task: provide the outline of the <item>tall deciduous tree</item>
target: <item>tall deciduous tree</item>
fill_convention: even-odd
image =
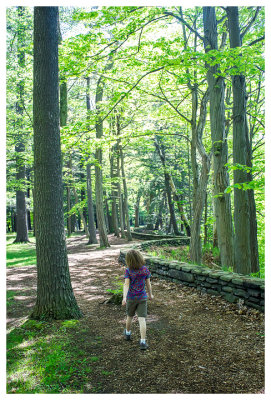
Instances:
[[[219,65],[215,64],[210,65],[207,63],[208,70],[207,75],[210,99],[210,112],[211,134],[213,149],[213,166],[214,174],[213,178],[214,186],[214,192],[215,214],[217,231],[218,245],[220,252],[221,266],[233,266],[233,231],[231,209],[230,194],[224,192],[230,183],[226,165],[228,161],[228,151],[227,140],[225,132],[225,107],[224,103],[225,97],[225,85],[223,77],[219,75]],[[215,7],[203,7],[204,39],[205,50],[207,54],[211,50],[218,50],[218,45],[217,22],[216,18]]]
[[[34,124],[34,184],[35,188],[34,195],[36,230],[37,269],[38,275],[36,304],[31,315],[33,319],[65,319],[78,318],[82,315],[75,299],[71,284],[64,230],[63,204],[62,171],[59,123],[59,92],[58,69],[58,33],[57,29],[58,7],[34,7],[34,81],[33,102]]]
[[[247,191],[242,190],[242,183],[247,182],[247,172],[242,168],[238,168],[234,170],[234,223],[235,227],[234,248],[234,270],[244,274],[249,274],[251,271],[251,258],[250,235],[249,208],[248,195]],[[246,138],[246,87],[245,76],[238,73],[232,75],[233,101],[233,162],[242,166],[246,166],[246,151],[247,147]],[[229,30],[230,44],[231,48],[241,47],[241,40],[238,7],[227,7],[228,24]]]

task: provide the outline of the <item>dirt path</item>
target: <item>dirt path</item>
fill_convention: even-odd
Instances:
[[[122,335],[125,323],[125,309],[120,306],[102,303],[110,296],[106,290],[116,287],[116,280],[122,280],[124,267],[118,263],[119,249],[127,245],[127,241],[110,236],[111,247],[102,251],[96,245],[86,246],[87,241],[85,237],[68,239],[69,262],[73,288],[79,305],[84,314],[85,336],[73,340],[80,340],[82,350],[91,353],[96,345],[88,338],[96,336],[100,338],[99,352],[101,369],[113,372],[108,376],[103,376],[101,393],[263,393],[264,381],[264,315],[255,310],[247,309],[240,311],[237,305],[233,305],[218,297],[211,296],[181,285],[153,278],[152,283],[155,299],[148,304],[147,333],[149,348],[145,353],[139,349],[139,332],[138,323],[135,316],[132,329],[134,341],[126,343]],[[23,291],[18,307],[13,309],[7,320],[9,329],[19,325],[29,313],[34,304],[35,298],[36,272],[34,266],[8,269],[7,290]]]

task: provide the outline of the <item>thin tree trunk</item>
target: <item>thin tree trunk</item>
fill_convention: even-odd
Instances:
[[[71,219],[71,215],[69,215],[69,214],[71,207],[71,200],[70,191],[70,187],[67,185],[66,189],[67,193],[67,226],[68,236],[70,236],[72,232]]]
[[[96,163],[95,166],[95,186],[96,208],[97,221],[99,233],[100,247],[110,247],[107,235],[105,220],[103,201],[103,190],[102,167],[102,148],[98,147],[95,152]],[[95,100],[96,104],[97,114],[97,120],[95,125],[96,129],[96,138],[100,139],[103,135],[103,123],[102,118],[100,114],[100,103],[103,98],[103,86],[102,77],[100,77],[97,83],[96,96]]]
[[[173,230],[175,235],[179,235],[175,213],[174,207],[174,203],[172,202],[171,195],[170,175],[167,171],[166,169],[165,156],[163,145],[160,145],[156,136],[155,137],[155,145],[162,164],[164,173],[165,185],[165,189],[167,196],[168,203],[172,226],[173,226]]]
[[[202,140],[203,131],[205,127],[207,110],[207,104],[209,97],[208,90],[202,97],[199,116],[197,121],[198,99],[197,88],[193,87],[190,87],[192,91],[192,113],[191,126],[192,130],[191,151],[191,162],[193,174],[193,218],[191,226],[190,255],[191,261],[200,264],[202,251],[201,246],[201,224],[202,214],[204,209],[205,197],[208,182],[210,167],[210,155],[206,153]],[[197,159],[197,149],[201,156],[202,164],[200,179],[199,177]]]
[[[117,213],[116,201],[118,196],[116,178],[117,180],[116,168],[115,164],[116,160],[116,154],[115,147],[114,145],[111,149],[110,160],[110,165],[111,185],[111,205],[112,217],[113,231],[115,236],[119,238],[119,231]]]
[[[29,204],[29,209],[27,209],[27,223],[28,231],[32,230],[31,218],[30,203],[30,196],[31,178],[31,173],[30,168],[27,168],[26,171],[27,186],[27,190],[26,194]]]
[[[34,127],[34,191],[37,269],[37,301],[30,318],[37,319],[79,319],[82,315],[75,299],[70,278],[64,228],[63,203],[62,168],[59,123],[59,102],[58,61],[58,37],[57,33],[58,7],[34,7],[34,80],[33,103]]]
[[[89,239],[89,232],[86,220],[83,213],[83,209],[80,207],[78,207],[79,214],[83,224],[85,234]],[[79,204],[79,200],[75,187],[72,187],[76,205],[77,204]],[[80,230],[80,227],[79,228]]]
[[[16,190],[16,236],[14,243],[23,243],[29,241],[28,236],[27,224],[26,201],[25,199],[26,195],[24,185],[25,187],[25,178],[26,172],[24,156],[25,148],[23,130],[23,120],[24,100],[25,92],[24,88],[25,86],[24,79],[21,75],[21,71],[25,69],[25,52],[24,48],[25,44],[25,29],[23,23],[24,11],[24,7],[18,7],[18,29],[17,33],[18,41],[18,69],[20,77],[20,80],[17,85],[17,93],[16,112],[17,116],[16,121],[16,137],[15,153],[16,155],[16,178],[17,182],[20,186],[20,188]]]
[[[256,206],[254,194],[254,190],[250,189],[246,191],[248,194],[249,212],[250,234],[251,260],[251,272],[256,273],[260,271],[259,260],[258,244],[257,233],[257,225]],[[252,168],[252,143],[249,137],[249,131],[246,117],[246,132],[247,154],[247,159],[246,163],[249,168]],[[249,182],[253,181],[253,176],[251,170],[247,175],[247,181]]]
[[[124,162],[124,157],[122,147],[122,146],[119,142],[119,151],[121,163],[122,178],[123,182],[124,200],[124,208],[126,219],[127,237],[128,241],[132,241],[132,239],[130,225],[129,211],[128,204],[128,193],[126,180]]]
[[[83,159],[81,159],[79,163],[80,173],[79,172],[81,186],[80,193],[81,202],[84,204],[86,197],[86,184],[83,184],[85,179],[85,173],[83,163]],[[84,206],[82,208],[82,215],[83,215],[87,226],[88,217],[87,212],[87,208],[88,207]]]
[[[87,175],[87,195],[88,215],[88,219],[89,239],[88,244],[94,244],[98,243],[96,235],[96,230],[94,218],[93,200],[92,191],[91,163],[87,163],[86,169]],[[87,116],[87,120],[89,120],[91,108],[90,105],[90,79],[91,78],[87,77],[86,100]]]
[[[110,214],[109,209],[108,200],[107,196],[105,196],[105,200],[106,216],[106,223],[109,233],[114,233],[112,220],[112,216]]]
[[[234,223],[235,227],[234,250],[234,271],[244,274],[249,274],[251,271],[251,252],[249,210],[248,193],[240,188],[234,186]],[[232,75],[233,99],[233,160],[234,164],[246,165],[247,160],[246,125],[246,88],[245,77],[240,74]],[[227,7],[228,25],[229,29],[230,43],[231,48],[241,47],[241,40],[239,22],[238,7]],[[236,169],[234,172],[234,185],[239,185],[247,181],[247,172],[241,169]]]
[[[88,162],[87,167],[87,189],[88,209],[88,219],[89,239],[88,244],[94,244],[98,243],[96,235],[96,231],[94,217],[93,203],[92,196],[92,187],[91,170],[91,166]]]
[[[155,225],[155,230],[158,230],[160,225],[161,229],[163,224],[162,219],[162,215],[164,207],[165,202],[165,198],[166,194],[164,190],[163,192],[162,199],[161,199],[158,211],[158,213]]]
[[[208,241],[208,228],[207,224],[208,214],[208,200],[207,202],[208,196],[206,191],[205,200],[205,204],[204,221],[204,246],[206,246]]]
[[[71,215],[69,214],[72,207],[71,198],[71,191],[72,179],[71,181],[72,173],[72,158],[71,154],[68,155],[67,170],[67,176],[66,180],[67,180],[66,184],[67,196],[67,222],[68,236],[70,236],[72,232],[76,231],[75,230],[73,222],[75,216],[73,214]]]
[[[15,213],[13,207],[11,209],[11,222],[12,232],[16,232],[16,222]]]
[[[139,227],[139,208],[141,195],[141,191],[139,188],[137,195],[136,202],[134,206],[135,212],[135,225],[133,226],[138,227]]]
[[[122,197],[120,181],[121,178],[120,173],[120,158],[118,153],[117,158],[117,176],[118,180],[117,185],[118,193],[119,205],[120,223],[121,237],[124,238],[125,238],[124,225],[124,213],[122,201]]]
[[[173,199],[176,203],[178,210],[181,216],[181,220],[182,220],[186,230],[187,236],[190,237],[191,235],[191,229],[186,215],[183,207],[181,199],[178,193],[177,192],[175,185],[171,176],[170,174],[169,176],[169,181],[173,195]]]

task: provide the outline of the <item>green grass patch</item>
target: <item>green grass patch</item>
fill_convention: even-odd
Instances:
[[[15,302],[14,297],[17,293],[16,291],[8,290],[6,294],[6,306],[7,308],[11,306]]]
[[[13,243],[16,237],[16,234],[8,234],[6,244],[6,263],[8,268],[32,265],[36,265],[36,256],[35,239],[31,234],[29,238],[31,242],[29,243]]]
[[[159,257],[165,260],[177,260],[183,262],[191,263],[191,261],[189,255],[189,246],[179,246],[181,247],[175,249],[171,249],[168,245],[164,245],[159,248],[151,248],[146,250],[148,254],[155,257]]]
[[[36,393],[57,394],[72,393],[70,394],[91,393],[89,392],[98,393],[102,391],[102,387],[97,384],[97,374],[95,374],[95,366],[100,365],[100,357],[96,354],[90,354],[84,348],[85,340],[82,331],[84,323],[78,320],[66,321],[57,321],[51,322],[28,320],[20,326],[14,329],[7,335],[7,393],[13,393],[18,394],[22,393],[29,394]],[[103,370],[99,374],[99,376],[110,375],[110,372]],[[96,337],[87,336],[90,342]]]
[[[175,260],[183,262],[192,264],[189,254],[189,246],[180,246],[179,248],[173,249],[168,245],[164,245],[160,247],[151,248],[145,250],[151,256],[158,257],[165,260]],[[198,264],[192,263],[204,268],[208,267],[215,270],[220,269],[227,272],[233,272],[233,267],[224,266],[220,266],[220,252],[218,248],[214,247],[210,245],[203,246],[202,253],[202,263]],[[256,277],[264,279],[264,267],[265,266],[261,267],[259,272],[255,273],[251,273],[250,276]]]

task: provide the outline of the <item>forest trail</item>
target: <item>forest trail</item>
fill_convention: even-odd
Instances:
[[[125,308],[119,305],[103,303],[111,296],[106,290],[117,288],[116,282],[123,280],[124,266],[118,263],[119,249],[129,245],[126,240],[109,235],[111,247],[107,249],[99,249],[98,245],[87,246],[86,236],[74,237],[67,240],[71,278],[76,298],[84,316],[80,321],[80,331],[72,331],[72,344],[70,352],[80,349],[81,357],[93,355],[99,357],[99,361],[91,373],[83,393],[93,393],[92,387],[98,383],[98,393],[263,393],[264,381],[264,315],[255,310],[249,309],[240,314],[238,306],[228,303],[221,298],[201,293],[197,290],[156,278],[152,278],[154,300],[148,302],[147,335],[149,349],[144,352],[139,349],[139,328],[135,316],[132,328],[133,341],[127,343],[123,337],[125,322]],[[7,290],[21,291],[21,296],[16,296],[16,303],[7,319],[9,330],[20,325],[26,319],[35,302],[36,270],[34,266],[7,269]]]

